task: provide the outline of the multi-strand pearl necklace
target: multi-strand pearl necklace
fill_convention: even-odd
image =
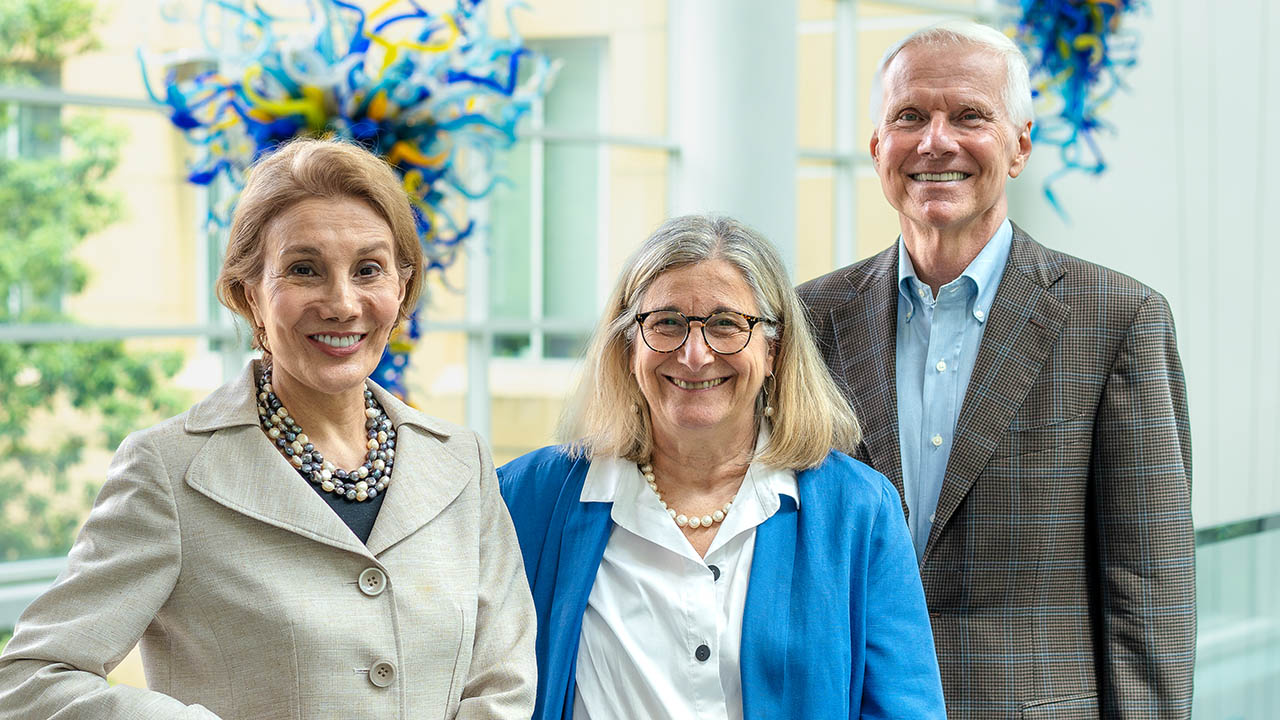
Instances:
[[[696,515],[691,517],[678,512],[664,501],[661,493],[658,489],[651,463],[647,463],[638,466],[649,487],[657,496],[661,505],[680,528],[689,527],[695,529],[702,527],[710,527],[715,523],[721,523],[733,505],[732,501],[726,502],[724,506],[710,514],[700,516]]]
[[[266,366],[258,381],[258,412],[264,432],[302,477],[326,492],[343,497],[349,501],[360,502],[375,498],[389,486],[394,463],[396,431],[371,392],[366,389],[364,395],[368,452],[364,463],[353,471],[341,470],[323,457],[274,393],[271,382],[271,367]]]

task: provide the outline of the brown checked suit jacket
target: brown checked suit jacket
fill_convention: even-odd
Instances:
[[[958,421],[933,526],[920,567],[930,613],[950,718],[981,720],[1008,718],[1189,718],[1195,642],[1194,542],[1190,510],[1191,452],[1185,388],[1169,306],[1160,294],[1124,275],[1043,247],[1015,225],[1012,249],[992,306]],[[824,358],[863,423],[865,435],[857,455],[903,490],[895,375],[898,249],[894,248],[800,286]]]

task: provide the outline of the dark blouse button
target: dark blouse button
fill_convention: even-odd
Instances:
[[[695,658],[700,662],[706,662],[710,656],[710,649],[707,645],[703,644],[697,647],[695,651]]]
[[[721,571],[716,565],[712,564],[713,565],[708,565],[709,570],[713,573],[713,581],[718,581],[721,575]]]

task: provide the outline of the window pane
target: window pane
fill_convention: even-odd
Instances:
[[[530,5],[531,12],[516,13],[522,35],[534,46],[547,47],[546,43],[571,43],[589,39],[608,51],[596,64],[604,86],[609,89],[600,102],[601,113],[598,131],[606,134],[661,137],[667,134],[667,3],[650,0],[612,0],[608,2],[584,2],[580,0],[541,0]],[[558,54],[569,61],[575,57],[570,51]],[[580,129],[581,126],[570,125],[564,129]]]
[[[1194,716],[1197,720],[1222,720],[1271,717],[1280,705],[1280,687],[1274,680],[1280,676],[1280,605],[1275,599],[1280,589],[1280,529],[1273,529],[1198,546],[1196,561],[1198,618],[1198,641],[1195,677]]]
[[[491,250],[490,255],[490,315],[496,319],[565,319],[590,321],[594,308],[600,206],[604,201],[599,180],[605,152],[594,143],[545,141],[536,137],[519,143],[502,161],[501,172],[508,181],[497,188],[490,203]],[[585,133],[598,133],[604,48],[599,39],[533,40],[531,45],[562,63],[553,89],[535,112],[530,127]],[[532,355],[563,356],[580,341],[558,339],[546,346],[536,332],[525,341],[513,336],[496,337],[494,352],[500,356]]]
[[[490,314],[496,318],[526,319],[531,317],[531,245],[532,201],[530,187],[533,180],[531,169],[531,149],[529,141],[521,141],[506,154],[498,169],[505,181],[495,187],[489,203],[490,251],[488,258],[490,281]]]

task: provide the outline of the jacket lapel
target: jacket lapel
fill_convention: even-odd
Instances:
[[[787,675],[791,594],[798,528],[798,512],[794,499],[782,494],[780,510],[758,527],[747,595],[745,602],[741,638],[741,669],[743,712],[745,718],[783,718],[792,716],[792,708],[787,706]]]
[[[367,549],[271,444],[259,428],[254,377],[259,363],[253,362],[237,381],[226,384],[191,409],[184,424],[188,433],[211,433],[209,439],[193,459],[184,479],[191,488],[231,510],[339,549],[367,556]]]
[[[459,456],[441,440],[449,436],[443,425],[414,410],[377,385],[370,386],[397,430],[396,461],[394,469],[394,480],[387,489],[387,497],[378,513],[367,544],[369,552],[376,556],[416,531],[434,518],[458,496],[469,482],[475,481],[481,471],[478,451],[466,456]]]
[[[834,307],[830,310],[832,332],[837,346],[840,377],[864,432],[863,440],[871,465],[891,480],[902,496],[903,488],[898,416],[896,408],[896,362],[897,274],[898,252],[896,244],[846,275],[854,294],[848,302]]]
[[[987,464],[1057,341],[1069,316],[1070,309],[1046,290],[1065,273],[1060,264],[1050,258],[1044,248],[1014,224],[1014,236],[1009,258],[994,299],[956,427],[954,440],[936,510],[936,516],[922,561],[927,561],[942,532]]]
[[[307,484],[261,433],[257,412],[255,378],[260,366],[255,360],[236,381],[226,384],[190,410],[184,427],[188,433],[211,433],[209,440],[193,460],[186,477],[187,484],[214,501],[247,516],[331,546],[372,558],[423,526],[444,509],[479,472],[479,452],[473,457],[457,457],[440,439],[450,436],[444,425],[411,408],[375,384],[369,385],[398,431],[395,474],[366,545],[361,543],[336,513]]]
[[[584,471],[578,483],[568,483],[558,502],[563,518],[558,557],[555,569],[554,594],[549,615],[548,627],[553,635],[564,635],[549,638],[550,653],[545,671],[548,675],[547,687],[566,687],[564,698],[548,698],[543,711],[543,717],[571,717],[574,703],[574,678],[583,617],[589,600],[589,596],[612,530],[611,503],[581,502],[579,498],[585,476]]]

